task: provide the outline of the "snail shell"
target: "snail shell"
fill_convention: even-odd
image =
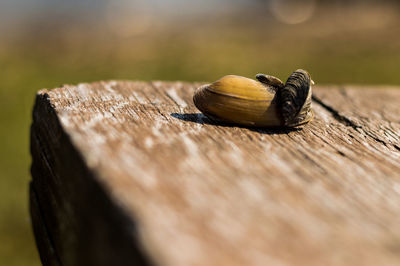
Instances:
[[[234,75],[225,76],[211,84],[204,85],[197,89],[193,97],[194,105],[204,114],[212,119],[244,126],[267,127],[276,127],[280,126],[295,127],[307,123],[312,119],[311,104],[311,79],[309,74],[303,70],[295,70],[285,84],[277,78],[263,74],[257,74],[256,80]]]
[[[215,82],[201,87],[195,93],[193,99],[195,105],[201,112],[212,119],[220,120],[224,122],[233,123],[246,126],[277,126],[281,125],[281,120],[278,113],[276,94],[276,88],[264,84],[255,80],[239,76],[231,75],[223,77]]]

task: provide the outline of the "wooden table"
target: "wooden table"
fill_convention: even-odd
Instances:
[[[315,119],[301,130],[278,130],[237,127],[215,123],[199,113],[192,103],[193,92],[201,83],[169,82],[141,82],[109,81],[38,91],[31,130],[32,179],[30,190],[31,215],[38,248],[44,265],[169,265],[173,266],[204,265],[308,265],[400,265],[400,88],[391,87],[315,86],[313,104]]]

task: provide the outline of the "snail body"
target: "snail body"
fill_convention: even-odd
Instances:
[[[257,80],[234,75],[227,75],[210,84],[204,85],[197,89],[193,97],[194,103],[199,110],[208,117],[214,120],[245,126],[264,127],[295,127],[307,123],[312,119],[311,102],[311,79],[309,74],[303,70],[296,70],[289,78],[285,85],[277,78],[263,74],[256,75]]]

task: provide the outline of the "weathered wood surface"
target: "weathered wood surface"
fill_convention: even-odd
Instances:
[[[48,91],[40,91],[37,96],[31,133],[32,167],[32,213],[37,241],[44,265],[309,265],[400,265],[400,88],[346,87],[315,87],[313,106],[316,118],[302,130],[277,130],[242,128],[216,124],[197,112],[191,99],[194,90],[200,83],[166,82],[116,82],[112,81],[72,86],[68,85]],[[56,259],[49,258],[49,248],[54,248]],[[50,239],[43,242],[46,233]]]

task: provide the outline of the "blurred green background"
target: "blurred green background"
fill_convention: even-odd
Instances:
[[[30,178],[29,131],[31,113],[36,91],[42,88],[53,88],[65,83],[76,83],[110,79],[212,81],[226,74],[236,74],[251,77],[260,72],[275,75],[284,80],[296,68],[306,68],[318,84],[400,84],[400,8],[394,1],[314,1],[208,0],[202,1],[164,0],[79,0],[3,0],[0,4],[0,216],[0,265],[40,265],[31,229],[28,208],[28,183]]]

